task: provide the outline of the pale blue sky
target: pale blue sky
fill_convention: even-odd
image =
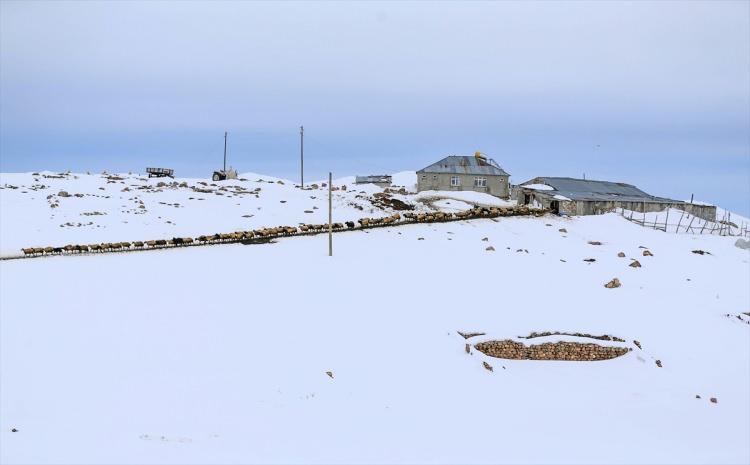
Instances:
[[[680,198],[695,196],[750,215],[750,7],[748,2],[421,2],[411,3],[377,2],[29,2],[1,1],[0,6],[0,171],[64,170],[143,171],[146,165],[175,167],[179,176],[206,176],[220,164],[223,130],[230,131],[229,162],[240,170],[298,178],[298,125],[305,124],[307,179],[322,178],[330,169],[338,176],[418,169],[446,155],[480,150],[495,158],[518,183],[535,176],[582,176],[633,183],[656,195]]]

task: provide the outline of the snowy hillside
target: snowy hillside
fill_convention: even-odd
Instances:
[[[43,173],[0,174],[0,255],[18,254],[22,247],[60,246],[72,243],[85,243],[144,240],[188,236],[303,223],[323,223],[328,221],[328,190],[323,181],[311,182],[303,191],[291,181],[253,173],[243,173],[238,180],[215,182],[199,179],[149,178],[145,176],[122,174]],[[334,181],[333,205],[334,221],[341,222],[366,216],[381,217],[393,214],[393,209],[375,207],[372,195],[384,190],[372,184],[355,185],[353,176]],[[499,200],[486,194],[467,192],[449,193],[450,199],[438,192],[429,199],[443,201],[436,206],[427,205],[414,195],[416,176],[413,171],[394,174],[394,191],[404,187],[405,194],[394,193],[392,197],[413,206],[418,211],[441,209],[448,211],[470,208],[462,199],[475,203],[496,204]]]
[[[588,217],[514,217],[388,227],[334,235],[334,257],[328,257],[326,236],[280,238],[268,244],[185,248],[140,253],[69,256],[0,261],[0,463],[748,463],[750,457],[750,254],[734,245],[736,237],[668,233],[640,226],[615,213]],[[0,252],[15,253],[21,246],[203,234],[252,227],[326,220],[327,191],[297,189],[292,182],[254,174],[215,185],[205,180],[151,180],[125,175],[119,181],[96,174],[46,178],[41,174],[0,174]],[[614,359],[595,361],[508,359],[483,354],[476,345],[490,340],[533,345],[560,341],[593,344],[619,353]],[[334,220],[391,214],[371,203],[377,186],[355,187],[346,179],[336,181]],[[394,196],[420,210],[455,209],[495,200],[468,193],[414,193],[407,185],[409,193]],[[621,287],[604,287],[616,277]],[[464,339],[459,333],[485,333]]]

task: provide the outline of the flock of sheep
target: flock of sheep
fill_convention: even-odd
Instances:
[[[283,226],[209,235],[201,235],[196,238],[182,237],[144,241],[73,245],[58,247],[23,248],[22,253],[27,257],[75,253],[110,252],[133,250],[155,249],[171,247],[239,242],[249,240],[261,240],[294,235],[323,233],[329,229],[328,224],[302,224],[298,227],[290,226]],[[544,214],[544,210],[532,210],[525,206],[517,206],[504,208],[494,207],[489,208],[476,206],[472,209],[456,213],[435,212],[425,213],[416,213],[408,212],[401,215],[397,213],[387,217],[377,218],[361,218],[357,222],[333,223],[330,228],[337,231],[345,229],[360,229],[400,224],[443,222],[487,217],[514,216],[533,214],[537,215]]]

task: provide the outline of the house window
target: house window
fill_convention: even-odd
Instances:
[[[426,175],[422,175],[421,179],[424,181],[428,178],[427,177]]]
[[[433,175],[433,180],[437,180],[437,175]]]
[[[483,177],[475,177],[474,180],[474,187],[487,187],[487,178]]]
[[[460,182],[460,178],[457,176],[452,176],[450,181],[450,185],[454,187],[457,187],[461,185]]]

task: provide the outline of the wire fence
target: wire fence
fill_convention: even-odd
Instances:
[[[630,211],[620,208],[616,211],[626,220],[644,227],[671,233],[700,234],[746,237],[750,236],[749,224],[743,222],[739,225],[731,221],[731,212],[724,212],[721,217],[713,221],[704,219],[679,210],[669,209],[650,218],[646,213]],[[670,215],[673,220],[670,224]]]

